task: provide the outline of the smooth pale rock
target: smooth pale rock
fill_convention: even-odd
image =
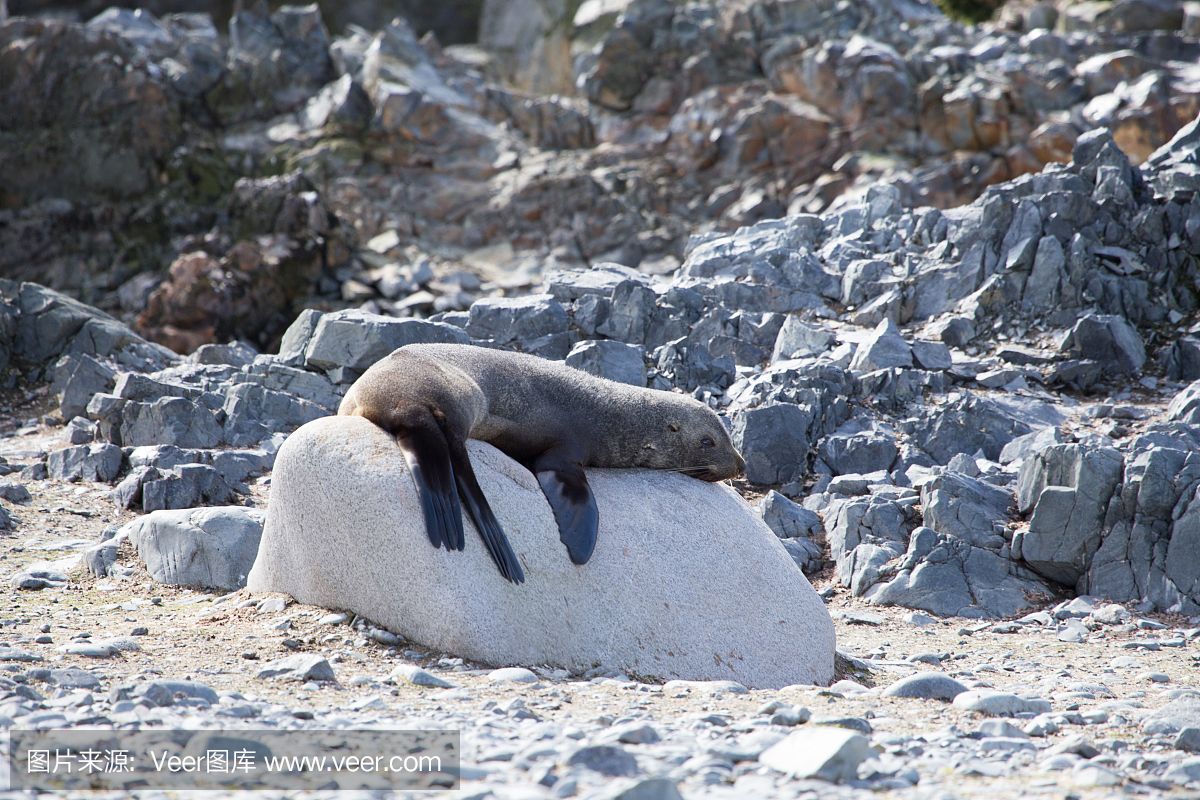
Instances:
[[[419,667],[409,664],[400,664],[389,674],[389,681],[395,683],[406,682],[418,686],[440,688],[454,688],[453,684]]]
[[[968,690],[964,685],[943,673],[935,672],[924,672],[902,678],[885,688],[882,695],[895,697],[949,701]]]
[[[281,448],[275,465],[266,525],[248,585],[253,592],[286,592],[301,602],[354,612],[433,649],[489,663],[551,665],[583,673],[596,667],[663,679],[733,680],[752,687],[774,688],[797,683],[827,683],[833,676],[834,628],[825,606],[772,532],[732,489],[672,473],[635,470],[588,470],[602,522],[594,555],[586,565],[576,567],[568,559],[550,509],[533,475],[490,445],[473,441],[468,444],[477,477],[524,568],[527,582],[517,587],[502,580],[468,521],[465,551],[451,552],[430,547],[405,459],[390,436],[360,417],[328,417],[303,425]]]
[[[1014,716],[1020,714],[1036,714],[1050,711],[1051,706],[1048,701],[1036,698],[1032,699],[1023,698],[1014,694],[986,689],[966,691],[956,696],[953,701],[954,707],[990,716]]]
[[[488,679],[493,682],[522,683],[535,683],[538,679],[537,675],[530,670],[525,668],[515,667],[509,668],[502,668],[491,671],[488,675]]]
[[[857,768],[871,753],[869,742],[865,736],[847,729],[832,727],[823,727],[797,730],[761,754],[759,761],[764,765],[797,778],[813,778],[833,782],[852,780],[857,776]]]

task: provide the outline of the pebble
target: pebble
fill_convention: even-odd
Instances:
[[[263,666],[257,673],[257,677],[261,679],[277,679],[293,681],[335,681],[335,675],[332,667],[324,657],[318,655],[299,653],[272,661]]]
[[[966,686],[943,673],[935,672],[922,672],[900,679],[888,686],[883,692],[884,696],[932,700],[950,701],[967,690]]]
[[[762,764],[796,778],[805,779],[812,778],[836,783],[856,779],[859,765],[871,755],[869,740],[861,734],[849,730],[837,728],[803,728],[794,732],[762,753],[759,760]]]
[[[487,677],[489,681],[500,683],[534,683],[539,680],[538,676],[529,669],[517,667],[495,669],[488,673]]]
[[[401,664],[395,667],[388,677],[389,682],[397,683],[404,682],[423,687],[446,688],[455,688],[453,684],[415,665]]]
[[[1039,698],[1026,699],[1017,695],[988,689],[965,691],[954,698],[953,707],[990,716],[1013,716],[1048,712],[1051,707],[1050,702]]]

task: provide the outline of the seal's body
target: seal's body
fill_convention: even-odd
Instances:
[[[602,379],[565,365],[529,355],[467,345],[419,344],[402,347],[370,367],[351,387],[337,413],[363,416],[394,436],[404,452],[421,499],[428,534],[434,546],[460,550],[465,545],[460,512],[464,506],[501,573],[512,582],[523,582],[523,573],[475,478],[464,443],[468,437],[488,442],[533,471],[550,504],[572,562],[585,564],[594,549],[598,524],[596,506],[583,467],[637,467],[674,470],[712,482],[735,476],[745,467],[719,417],[706,406],[685,395],[634,387]]]

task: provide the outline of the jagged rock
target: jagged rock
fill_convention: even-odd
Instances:
[[[834,475],[874,472],[880,470],[889,471],[899,452],[893,436],[880,431],[850,431],[845,433],[837,432],[823,439],[818,447],[818,454],[822,461],[831,468]]]
[[[801,538],[811,538],[821,527],[821,519],[816,513],[797,504],[778,492],[770,490],[760,502],[758,508],[764,522],[780,539]]]
[[[235,494],[233,489],[215,467],[202,464],[184,464],[156,477],[149,474],[140,476],[141,484],[140,489],[142,509],[147,512],[175,509],[186,509],[203,505],[220,505],[233,501]],[[136,502],[135,490],[129,502]]]
[[[575,345],[565,359],[565,363],[594,375],[623,383],[638,386],[646,386],[645,350],[641,347],[608,340],[586,340]]]
[[[1078,357],[1093,360],[1124,373],[1138,374],[1147,358],[1141,338],[1133,327],[1122,317],[1114,315],[1088,315],[1078,321],[1064,340],[1062,350]]]
[[[779,403],[745,411],[736,416],[733,427],[734,443],[746,461],[745,476],[749,482],[761,485],[778,485],[801,479],[806,472],[810,448],[808,431],[813,421],[812,410],[792,403]]]
[[[145,371],[161,369],[178,361],[178,356],[165,348],[148,342],[108,315],[51,289],[31,283],[0,280],[0,297],[16,310],[15,332],[12,347],[12,360],[18,364],[37,367],[48,364],[64,354],[95,358],[108,357],[125,368]]]
[[[1034,607],[1040,599],[1050,594],[1048,588],[1031,573],[991,550],[974,546],[959,538],[940,534],[930,528],[919,527],[909,537],[907,551],[897,563],[893,577],[874,586],[865,596],[873,603],[919,609],[941,616],[992,617],[1010,617]]]
[[[873,496],[834,503],[825,513],[826,536],[831,554],[837,565],[837,579],[857,596],[863,595],[880,580],[883,566],[904,553],[911,524],[911,511],[903,505],[882,497]]]
[[[1030,432],[1030,426],[1024,421],[1016,418],[992,400],[967,394],[938,408],[931,410],[908,426],[908,432],[937,463],[946,464],[955,454],[982,451],[987,458],[997,461],[1004,446],[1017,437]]]
[[[834,343],[836,339],[835,335],[829,331],[809,325],[795,315],[788,315],[779,331],[771,358],[772,362],[793,358],[817,356],[827,351]]]
[[[258,549],[264,518],[260,511],[237,506],[218,508],[156,511],[131,522],[122,531],[136,547],[152,577],[159,582],[174,585],[233,590],[243,586]]]
[[[472,304],[466,331],[474,339],[487,340],[499,346],[515,343],[526,345],[543,337],[567,332],[568,316],[564,307],[549,295],[531,295],[518,298],[483,298]]]
[[[1059,428],[1055,426],[1047,426],[1013,439],[1002,448],[998,461],[1002,464],[1021,463],[1030,456],[1051,446],[1064,442],[1063,435]]]
[[[1125,470],[1105,513],[1101,544],[1092,557],[1087,573],[1079,584],[1080,591],[1117,601],[1139,601],[1147,607],[1180,613],[1200,613],[1200,577],[1196,552],[1200,504],[1195,496],[1200,482],[1200,435],[1193,426],[1161,426],[1136,439],[1125,457]]]
[[[123,445],[132,447],[163,444],[197,448],[215,448],[222,440],[222,429],[213,413],[204,407],[182,397],[164,397],[152,402],[125,402],[121,409],[118,441]]]
[[[325,314],[315,324],[304,348],[304,363],[308,368],[326,371],[338,383],[350,383],[372,364],[403,345],[415,343],[469,343],[469,337],[461,329],[451,325],[412,319],[397,319],[352,310]],[[295,324],[306,330],[312,325],[311,317],[301,317]],[[298,340],[302,333],[298,331],[293,340],[292,349],[299,346]]]
[[[1099,546],[1109,501],[1122,476],[1124,461],[1119,451],[1111,448],[1089,448],[1081,445],[1063,444],[1049,447],[1037,453],[1022,466],[1018,488],[1018,504],[1023,512],[1033,511],[1029,527],[1020,544],[1020,556],[1036,572],[1065,585],[1074,586],[1087,571],[1093,555]]]
[[[71,481],[84,480],[102,482],[109,482],[115,479],[120,472],[123,461],[123,453],[120,447],[112,444],[98,444],[74,446],[51,452],[47,457],[46,468],[49,476],[55,479]]]
[[[1170,403],[1167,410],[1167,418],[1172,421],[1190,424],[1200,424],[1200,380],[1196,380],[1180,392]]]
[[[1011,494],[1007,491],[963,474],[948,471],[921,486],[921,500],[925,524],[940,534],[956,538],[975,546],[998,552],[1006,545],[1004,530],[1012,500]]]
[[[253,591],[283,591],[304,602],[352,610],[431,648],[493,663],[558,665],[570,669],[611,668],[667,678],[734,679],[751,686],[778,686],[803,680],[828,680],[832,674],[832,626],[821,602],[766,526],[730,489],[667,472],[590,470],[589,477],[602,521],[597,548],[584,571],[572,566],[564,554],[553,518],[532,475],[487,444],[468,442],[480,483],[525,569],[526,583],[513,587],[500,576],[468,523],[465,551],[449,553],[429,546],[414,492],[396,490],[410,485],[403,456],[386,434],[358,417],[329,417],[306,425],[285,442],[275,466],[267,527],[249,585]],[[764,625],[747,624],[745,585],[730,593],[720,588],[734,576],[751,572],[763,576],[761,596],[753,599]],[[650,533],[659,491],[670,494],[670,522]],[[642,589],[621,595],[619,609],[610,590],[614,568]],[[732,647],[743,657],[735,661],[712,657]],[[721,559],[706,557],[706,541],[722,549]],[[361,529],[378,530],[378,536],[364,544]],[[689,592],[702,591],[704,602],[693,607]],[[679,610],[704,607],[702,620]],[[670,594],[669,612],[662,602],[660,589]],[[562,625],[564,607],[573,620],[569,628]],[[603,614],[588,610],[600,602]]]
[[[894,367],[911,367],[913,362],[912,348],[900,333],[894,322],[886,318],[876,326],[871,335],[859,344],[850,366],[852,370],[866,372]]]

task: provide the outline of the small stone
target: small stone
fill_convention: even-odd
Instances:
[[[1026,699],[1013,694],[987,689],[967,690],[953,699],[953,707],[989,716],[1014,716],[1022,714],[1036,714],[1050,711],[1051,706],[1048,701],[1041,699]]]
[[[173,705],[177,697],[192,698],[202,700],[210,704],[215,704],[219,701],[216,692],[210,687],[204,684],[192,681],[155,680],[136,686],[133,692],[133,696],[142,698],[151,705],[163,707]]]
[[[590,745],[577,750],[566,760],[566,765],[572,767],[581,767],[609,777],[632,777],[637,775],[640,771],[635,757],[624,749],[614,745]]]
[[[496,682],[519,683],[534,683],[539,680],[538,676],[529,669],[518,667],[512,667],[508,668],[501,668],[493,670],[487,676],[489,681]]]
[[[1188,727],[1181,730],[1176,737],[1173,744],[1175,749],[1191,753],[1200,753],[1200,728],[1194,727]]]
[[[945,674],[937,672],[922,672],[903,678],[893,683],[882,692],[886,696],[920,699],[934,699],[948,702],[953,700],[959,695],[967,691],[967,687]]]
[[[762,753],[759,760],[762,764],[796,778],[806,779],[811,778],[833,782],[852,780],[856,778],[858,766],[872,754],[868,739],[859,733],[844,729],[829,727],[799,729]]]
[[[407,682],[416,686],[440,688],[454,688],[454,684],[444,680],[417,666],[408,664],[400,664],[389,674],[388,681],[394,683]]]
[[[298,653],[268,663],[258,671],[257,677],[261,679],[279,679],[293,681],[335,681],[335,675],[332,667],[324,657],[314,654],[306,654]]]

